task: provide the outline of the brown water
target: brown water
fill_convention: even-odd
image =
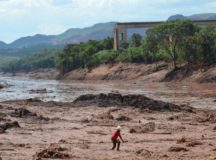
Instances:
[[[0,90],[0,101],[9,100],[22,99],[33,98],[37,97],[45,101],[54,101],[71,102],[77,97],[83,94],[89,94],[108,93],[112,91],[118,91],[123,94],[143,94],[149,97],[154,99],[161,100],[178,104],[189,104],[194,107],[201,108],[216,109],[216,84],[208,84],[186,83],[149,83],[130,81],[114,81],[110,82],[102,81],[93,81],[89,82],[85,81],[66,81],[44,80],[36,80],[27,78],[15,77],[0,77],[0,83],[6,83],[12,86]],[[48,92],[44,94],[31,94],[30,90],[44,89],[46,88]]]

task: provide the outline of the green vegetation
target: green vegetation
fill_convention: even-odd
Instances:
[[[67,45],[61,53],[57,55],[56,60],[56,67],[63,73],[65,73],[73,69],[79,68],[81,67],[83,68],[88,67],[92,67],[97,65],[95,64],[99,64],[103,61],[101,60],[103,59],[104,62],[106,57],[103,56],[104,53],[98,53],[99,51],[106,50],[111,50],[113,47],[113,39],[108,37],[108,38],[105,39],[100,41],[91,40],[85,43]],[[105,52],[108,53],[110,52]],[[101,59],[97,59],[100,58],[101,58]]]
[[[0,67],[5,65],[6,64],[10,63],[11,62],[19,59],[19,57],[12,56],[0,55]]]
[[[24,58],[11,61],[7,63],[5,63],[0,66],[0,70],[3,72],[14,72],[25,71],[29,71],[41,68],[51,68],[55,67],[54,58],[55,60],[55,55],[59,53],[59,50],[55,49],[56,50],[44,50],[43,52],[36,54],[28,56],[25,56]]]
[[[67,45],[63,50],[47,50],[42,53],[26,57],[20,60],[12,62],[0,68],[3,71],[27,71],[39,68],[55,67],[63,73],[66,73],[77,68],[92,68],[102,64],[106,64],[118,62],[128,62],[149,64],[161,61],[166,63],[160,66],[159,66],[154,70],[159,70],[167,67],[167,63],[173,63],[173,68],[176,69],[178,64],[185,63],[189,65],[211,65],[216,63],[216,28],[210,27],[199,27],[195,25],[190,21],[186,20],[177,20],[173,21],[169,21],[148,30],[145,37],[142,37],[138,34],[133,34],[128,44],[123,44],[121,50],[117,52],[112,50],[113,48],[113,39],[108,37],[108,38],[99,41],[91,40],[84,43]]]

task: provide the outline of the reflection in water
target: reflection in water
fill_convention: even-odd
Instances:
[[[151,83],[128,81],[116,81],[112,82],[100,81],[95,82],[91,81],[66,81],[44,80],[35,80],[27,78],[15,77],[0,77],[0,83],[7,83],[13,86],[0,90],[0,101],[7,100],[22,99],[33,98],[37,97],[45,101],[54,101],[71,102],[77,97],[84,94],[89,94],[108,93],[114,90],[118,90],[121,94],[144,94],[149,97],[154,99],[161,100],[178,104],[189,104],[194,107],[203,108],[216,109],[216,84],[208,84],[186,83]],[[47,93],[43,94],[31,93],[30,90],[36,90],[39,89],[46,89]]]

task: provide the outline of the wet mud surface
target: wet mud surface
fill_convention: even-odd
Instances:
[[[0,128],[6,124],[18,123],[19,127],[10,127],[0,134],[1,139],[0,144],[0,157],[4,160],[44,160],[49,159],[106,160],[124,159],[125,160],[141,160],[145,159],[152,160],[158,159],[163,160],[189,160],[194,159],[199,160],[212,159],[216,159],[216,124],[216,112],[212,110],[201,109],[197,109],[187,106],[190,110],[181,109],[181,106],[173,105],[180,108],[178,111],[166,110],[154,110],[150,108],[143,109],[139,107],[129,106],[125,106],[118,102],[113,103],[113,98],[106,100],[109,105],[102,107],[98,105],[98,99],[96,98],[93,103],[89,103],[85,106],[76,106],[75,103],[67,103],[45,102],[33,99],[29,100],[9,101],[0,103]],[[122,125],[122,136],[125,142],[121,144],[120,151],[112,150],[111,134],[115,129],[117,125]],[[160,103],[155,104],[155,100],[149,99],[147,102],[153,101],[155,106],[160,106]]]

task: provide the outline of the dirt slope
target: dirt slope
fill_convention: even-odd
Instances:
[[[167,82],[173,81],[180,82],[194,82],[205,83],[209,83],[216,82],[216,66],[209,66],[200,68],[194,67],[184,66],[176,70],[170,72],[166,75],[162,81]]]
[[[86,69],[80,69],[74,70],[66,74],[59,79],[66,80],[141,80],[147,82],[169,82],[173,81],[182,82],[216,82],[216,66],[207,67],[201,68],[196,68],[184,66],[174,71],[172,70],[172,66],[169,65],[169,67],[164,67],[164,63],[160,62],[162,63],[154,64],[150,64],[148,65],[144,64],[126,63],[122,63],[102,65],[98,67],[94,68],[90,70]]]
[[[140,79],[150,81],[158,81],[162,80],[168,71],[166,70],[152,74],[157,67],[161,63],[155,64],[151,64],[147,65],[145,64],[125,63],[119,63],[115,64],[111,64],[103,65],[90,70],[86,69],[80,69],[74,70],[61,77],[61,79],[66,80],[129,80]]]

